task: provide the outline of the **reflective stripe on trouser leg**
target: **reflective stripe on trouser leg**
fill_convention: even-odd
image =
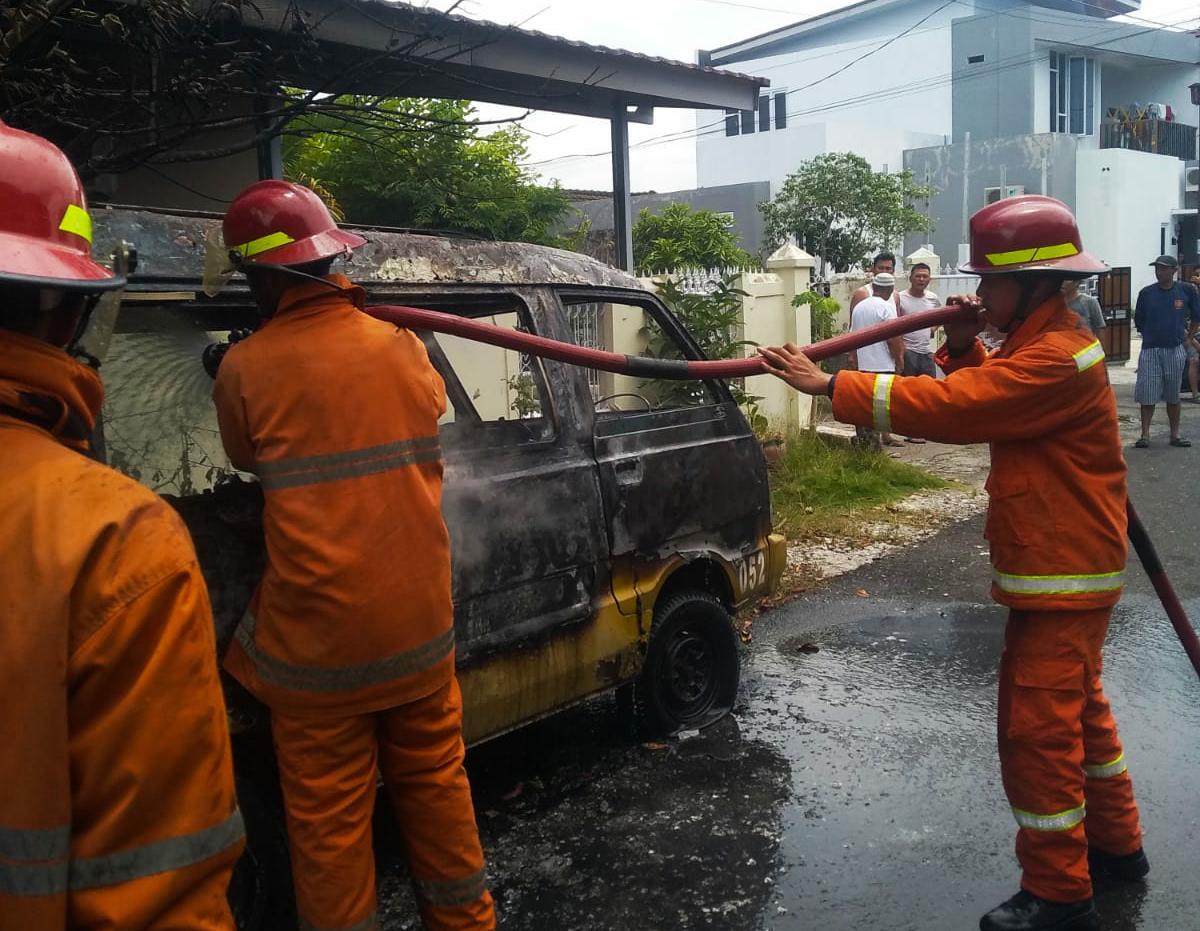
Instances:
[[[380,713],[380,767],[405,843],[424,925],[434,931],[489,931],[495,927],[494,907],[486,885],[486,876],[466,771],[463,766],[464,750],[461,735],[461,698],[457,680],[451,679],[446,686],[423,699]]]
[[[304,718],[272,712],[272,728],[286,810],[296,902],[302,928],[323,931],[366,931],[374,926],[376,903],[371,821],[374,806],[377,765],[376,720],[372,714],[342,718]]]
[[[1135,851],[1143,846],[1139,815],[1125,755],[1118,735],[1116,723],[1103,690],[1099,670],[1088,680],[1088,700],[1083,714],[1085,794],[1088,811],[1085,828],[1089,845],[1113,854],[1121,855]]]
[[[1037,612],[1013,611],[1010,615],[1001,665],[998,716],[998,743],[1004,787],[1017,822],[1016,853],[1022,868],[1022,887],[1033,894],[1057,902],[1079,901],[1093,894],[1086,859],[1084,775],[1082,768],[1084,749],[1082,717],[1087,699],[1085,685],[1088,667],[1097,664],[1107,612]],[[1100,640],[1093,635],[1099,626]]]

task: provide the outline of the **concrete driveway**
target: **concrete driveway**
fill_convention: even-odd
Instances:
[[[611,698],[594,702],[480,748],[469,759],[502,929],[774,929],[784,931],[975,929],[980,914],[1016,890],[1019,874],[1012,852],[1014,826],[1001,790],[994,738],[996,672],[1005,614],[987,601],[988,565],[979,516],[955,525],[920,544],[846,575],[760,618],[744,655],[742,694],[734,714],[698,737],[648,745],[631,738]],[[1105,681],[1121,730],[1142,811],[1152,872],[1145,886],[1099,892],[1106,931],[1195,931],[1200,925],[1200,686],[1135,561],[1109,637]],[[1129,451],[1131,492],[1190,611],[1200,618],[1196,489],[1200,474],[1200,406],[1185,405],[1185,427],[1198,446]],[[416,927],[394,839],[382,823],[384,928]],[[1130,385],[1117,385],[1123,415],[1134,414]]]

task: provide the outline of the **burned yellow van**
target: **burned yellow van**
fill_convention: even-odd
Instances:
[[[445,460],[444,515],[452,537],[458,672],[464,696],[466,739],[475,744],[601,693],[630,686],[643,724],[659,734],[705,725],[730,710],[738,685],[738,644],[733,613],[775,590],[785,562],[784,539],[772,532],[766,464],[761,449],[725,383],[695,382],[670,392],[636,378],[598,373],[440,334],[424,333],[429,357],[445,381],[449,403],[440,431]],[[209,400],[211,382],[200,364],[205,347],[256,321],[244,283],[234,279],[212,297],[203,293],[205,243],[217,227],[215,218],[100,209],[98,240],[134,242],[139,256],[103,370],[110,395],[103,422],[108,461],[169,498],[192,532],[211,593],[220,645],[228,643],[264,564],[258,485],[225,461]],[[578,254],[528,245],[383,230],[361,230],[371,241],[344,269],[376,303],[397,303],[454,313],[558,339],[605,348],[619,329],[661,333],[686,358],[702,358],[694,342],[658,298],[634,277]],[[248,695],[228,683],[240,785],[272,768],[255,760],[249,740],[266,718]]]

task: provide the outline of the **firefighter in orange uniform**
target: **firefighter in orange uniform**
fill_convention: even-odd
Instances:
[[[842,371],[831,378],[792,345],[761,351],[774,373],[802,392],[830,395],[838,420],[953,443],[991,443],[987,531],[993,568],[992,598],[1010,609],[1000,673],[998,740],[1003,781],[1018,827],[1016,851],[1023,872],[1020,892],[982,918],[983,931],[1093,928],[1092,879],[1139,880],[1148,872],[1132,786],[1114,720],[1100,682],[1103,643],[1113,607],[1119,599],[1126,560],[1126,469],[1119,442],[1115,403],[1100,344],[1068,308],[1058,290],[1063,280],[1104,272],[1104,265],[1084,251],[1074,219],[1065,204],[1044,196],[1009,197],[976,213],[971,220],[971,272],[980,275],[979,298],[984,307],[979,322],[946,326],[947,341],[937,358],[946,380]],[[989,357],[976,337],[986,321],[1007,335],[1004,344]]]
[[[62,931],[66,929],[233,929],[225,894],[242,842],[209,599],[187,532],[173,511],[150,491],[92,459],[90,440],[104,393],[97,372],[68,354],[98,295],[124,282],[91,259],[91,221],[78,177],[65,155],[47,140],[0,124],[0,497],[0,860],[0,931]]]
[[[377,768],[381,771],[403,834],[423,920],[431,929],[491,929],[495,921],[466,773],[461,728],[461,698],[455,674],[449,538],[440,510],[442,475],[438,421],[446,406],[444,386],[416,335],[365,315],[363,290],[329,269],[333,260],[366,243],[359,235],[338,229],[322,201],[303,185],[265,180],[240,193],[224,218],[224,239],[234,261],[244,272],[265,324],[229,349],[217,369],[214,396],[224,448],[237,468],[257,473],[265,495],[267,568],[225,659],[226,668],[272,710],[272,727],[286,807],[298,909],[303,928],[349,931],[376,927],[375,875],[371,834]]]

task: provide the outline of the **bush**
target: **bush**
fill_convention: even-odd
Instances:
[[[664,279],[657,283],[659,294],[676,317],[685,327],[708,359],[729,359],[742,357],[742,347],[755,344],[733,338],[742,322],[742,299],[748,293],[733,286],[738,276],[727,276],[716,283],[710,294],[688,293],[671,279]],[[660,403],[691,406],[703,403],[705,393],[702,383],[695,381],[654,380],[649,383]],[[660,359],[680,359],[684,358],[675,342],[664,333],[652,317],[649,324],[650,336],[646,352],[649,357]],[[736,384],[729,385],[739,405],[757,400]]]
[[[878,451],[854,447],[823,438],[812,429],[788,436],[785,452],[773,471],[771,478],[772,507],[776,525],[793,537],[803,536],[807,532],[851,531],[862,523],[862,511],[898,500],[916,491],[947,486],[944,481],[916,467],[897,461]]]

